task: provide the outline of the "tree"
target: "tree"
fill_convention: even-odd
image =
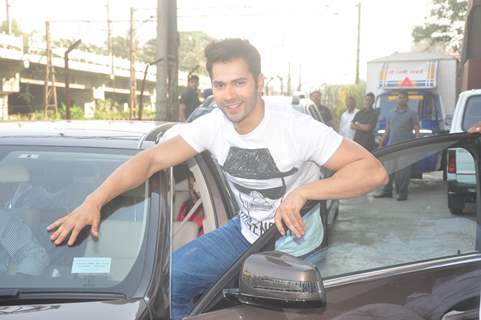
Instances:
[[[19,37],[23,36],[23,33],[19,25],[16,20],[12,20],[11,23],[11,28],[12,34],[16,36],[17,37]],[[0,26],[0,32],[7,33],[8,31],[8,25],[7,21],[4,21]]]
[[[130,53],[130,48],[129,39],[126,37],[119,36],[116,36],[112,37],[112,51],[114,56],[121,57],[127,59],[129,59]]]
[[[205,64],[204,49],[207,44],[215,39],[202,32],[180,32],[179,35],[180,39],[179,52],[179,69],[184,71],[191,72],[195,72],[201,74],[208,74],[205,68]]]
[[[433,0],[433,6],[430,13],[430,16],[426,18],[423,25],[415,27],[412,32],[412,36],[415,43],[424,47],[429,47],[442,48],[447,52],[455,54],[460,52],[462,45],[464,26],[464,20],[467,10],[468,0]]]

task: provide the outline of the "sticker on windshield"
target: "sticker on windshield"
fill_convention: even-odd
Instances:
[[[20,154],[18,157],[18,158],[23,159],[37,159],[39,158],[39,154]]]
[[[78,273],[110,273],[111,263],[111,257],[74,257],[72,267],[71,274]]]

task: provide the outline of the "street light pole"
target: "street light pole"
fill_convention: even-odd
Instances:
[[[360,2],[356,5],[358,8],[358,17],[357,36],[357,43],[356,62],[356,67],[355,80],[355,84],[359,84],[360,80],[359,76],[360,54],[360,43],[361,23],[361,2]]]
[[[10,7],[9,0],[6,0],[6,16],[7,28],[7,32],[10,36],[12,32],[12,26],[10,16]]]
[[[65,78],[65,91],[66,113],[66,118],[67,120],[71,120],[71,101],[69,87],[69,56],[68,58],[69,53],[80,45],[81,41],[80,39],[69,46],[64,55],[64,60],[65,68],[64,66]]]
[[[162,60],[163,60],[163,58],[159,58],[147,64],[144,71],[144,74],[141,86],[140,96],[139,101],[139,105],[138,120],[142,120],[143,106],[143,100],[145,85],[147,74],[148,70],[150,66],[156,64]]]

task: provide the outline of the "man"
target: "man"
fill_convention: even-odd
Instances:
[[[355,130],[354,141],[358,143],[370,152],[374,149],[374,132],[377,122],[378,117],[378,113],[373,108],[375,98],[374,93],[370,92],[365,95],[365,106],[363,109],[356,113],[351,124],[351,128]]]
[[[185,92],[182,94],[179,107],[179,121],[185,121],[188,117],[193,111],[194,109],[200,105],[200,101],[198,95],[199,77],[196,75],[190,75],[188,78],[188,86]]]
[[[408,106],[409,95],[405,92],[400,92],[398,95],[398,105],[395,110],[391,114],[387,116],[386,123],[386,128],[381,140],[380,146],[384,146],[387,138],[387,145],[399,143],[413,139],[413,130],[415,133],[415,137],[420,138],[420,127],[418,119],[417,111],[411,110]],[[408,192],[408,188],[411,172],[411,166],[409,165],[397,163],[397,169],[395,173],[390,175],[389,182],[383,189],[382,193],[374,197],[392,197],[393,183],[394,181],[398,201],[402,201],[407,200]]]
[[[226,39],[206,46],[207,67],[213,87],[213,94],[218,108],[179,129],[181,134],[140,153],[119,167],[73,212],[51,224],[47,230],[54,231],[50,238],[57,246],[68,238],[68,244],[73,245],[80,231],[87,225],[91,225],[92,235],[97,237],[101,207],[116,196],[140,184],[156,172],[178,164],[205,150],[209,150],[222,168],[236,200],[241,208],[239,213],[225,225],[187,244],[174,252],[172,264],[172,319],[180,319],[191,311],[193,298],[208,289],[255,240],[274,223],[282,235],[286,235],[285,225],[295,237],[302,237],[304,233],[304,222],[299,212],[307,200],[336,199],[352,197],[363,194],[387,182],[387,175],[381,164],[368,152],[354,143],[344,140],[330,128],[308,116],[286,107],[282,108],[266,105],[262,99],[264,77],[261,73],[260,54],[249,42],[239,39]],[[304,170],[313,162],[336,172],[330,178],[315,181]]]
[[[339,133],[343,136],[348,139],[353,140],[355,132],[355,131],[352,127],[351,129],[352,122],[354,117],[358,111],[358,109],[356,109],[356,102],[354,98],[355,97],[349,96],[347,99],[347,109],[341,116],[339,129]]]
[[[322,104],[321,103],[321,98],[322,96],[320,90],[316,90],[310,93],[310,99],[314,102],[318,109],[326,125],[333,127],[332,119],[333,121],[333,119],[330,111],[328,107]]]

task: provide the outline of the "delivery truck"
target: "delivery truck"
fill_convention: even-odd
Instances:
[[[448,133],[450,120],[452,117],[456,101],[457,89],[457,71],[458,63],[455,57],[444,54],[425,52],[411,52],[409,53],[396,53],[389,56],[369,61],[367,65],[367,91],[374,93],[376,97],[375,106],[379,113],[377,127],[378,138],[383,134],[386,126],[386,120],[396,107],[398,93],[403,90],[409,94],[408,106],[418,113],[421,137]],[[413,165],[412,173],[414,177],[421,177],[422,173],[437,170],[443,166],[442,155],[433,155]]]
[[[399,91],[407,91],[409,95],[409,107],[418,112],[421,128],[421,132],[423,136],[446,132],[449,128],[447,121],[452,118],[456,101],[457,87],[457,59],[449,55],[425,52],[412,52],[408,53],[397,53],[367,62],[367,91],[375,93],[376,99],[375,107],[379,109],[378,130],[384,131],[386,116],[394,110],[397,104],[397,95]]]

